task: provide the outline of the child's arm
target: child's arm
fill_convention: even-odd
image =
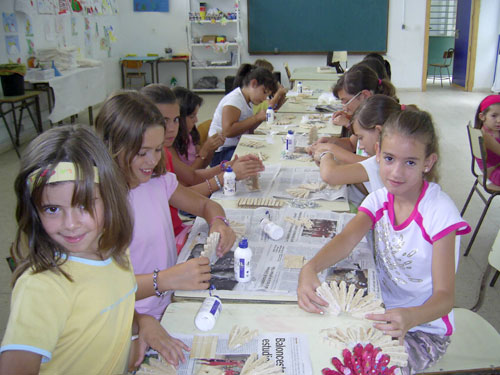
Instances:
[[[190,348],[180,340],[172,337],[168,333],[155,318],[146,314],[140,314],[135,311],[133,326],[133,334],[138,334],[138,339],[133,341],[131,348],[131,353],[129,361],[129,370],[137,368],[141,364],[144,359],[146,350],[150,347],[158,352],[166,361],[176,367],[180,362],[185,363],[185,358],[183,350],[190,351]]]
[[[371,228],[372,222],[368,215],[360,211],[345,227],[341,233],[337,235],[318,252],[302,269],[299,276],[299,283],[297,291],[298,297],[298,303],[301,308],[309,312],[321,313],[321,311],[316,305],[326,306],[327,304],[324,300],[316,295],[316,288],[320,286],[320,282],[317,274],[348,256],[355,246],[360,242],[363,237]]]
[[[200,147],[196,146],[197,156],[195,160],[191,166],[194,169],[202,169],[207,167],[212,159],[216,149],[223,145],[225,141],[225,137],[218,133],[217,133],[207,138],[204,144]]]
[[[32,352],[19,350],[10,350],[0,353],[0,374],[8,374],[31,375],[39,374],[42,357],[41,355]]]
[[[498,155],[500,155],[500,143],[498,143],[496,139],[490,134],[483,130],[482,131],[484,142],[484,144],[487,150],[489,150],[494,153]]]
[[[321,179],[331,185],[338,185],[362,183],[369,181],[369,177],[364,167],[360,163],[344,164],[340,164],[335,161],[332,154],[328,153],[323,155],[319,161],[320,173]],[[314,154],[315,162],[319,158],[318,153]]]
[[[374,324],[375,328],[382,330],[386,334],[402,339],[410,328],[432,321],[446,315],[452,310],[454,303],[455,275],[455,231],[435,242],[433,246],[432,257],[432,266],[433,294],[423,305],[409,308],[399,308],[387,310],[385,314],[367,314],[365,318],[384,322]]]
[[[358,155],[353,152],[346,149],[336,144],[328,143],[321,143],[311,147],[312,153],[314,155],[320,155],[324,151],[330,151],[334,154],[336,159],[341,162],[350,164],[351,163],[356,163],[367,159],[367,157]]]
[[[230,105],[223,106],[222,115],[222,134],[226,137],[232,138],[243,134],[247,132],[251,132],[259,126],[266,118],[266,114],[265,109],[252,116],[240,122],[239,119],[241,112],[238,108]]]
[[[271,106],[274,110],[278,110],[285,102],[286,101],[286,97],[287,89],[280,85],[280,86],[277,91],[274,95],[269,101],[269,106]]]
[[[170,198],[169,203],[173,206],[179,209],[204,218],[210,226],[210,232],[219,232],[221,236],[217,250],[217,255],[220,257],[230,250],[236,239],[236,237],[232,229],[223,222],[219,217],[225,217],[225,213],[222,207],[217,203],[179,184],[177,188]]]

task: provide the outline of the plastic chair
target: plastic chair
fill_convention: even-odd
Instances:
[[[147,85],[146,84],[146,73],[139,70],[143,67],[143,61],[129,60],[123,60],[122,63],[125,70],[125,80],[128,81],[128,87],[132,89],[132,79],[143,79],[143,86]]]
[[[471,249],[473,243],[478,233],[484,218],[493,199],[500,194],[500,186],[494,184],[488,181],[486,167],[486,162],[482,162],[483,166],[480,172],[475,171],[477,165],[476,160],[479,159],[485,161],[486,159],[486,150],[484,146],[484,142],[481,130],[473,128],[469,122],[467,128],[472,156],[471,169],[472,174],[476,178],[460,214],[463,216],[475,191],[479,195],[485,206],[464,254],[464,257],[468,255]],[[485,197],[486,193],[489,197]]]
[[[448,79],[451,86],[451,81],[452,77],[450,73],[449,68],[451,64],[454,53],[454,49],[453,48],[449,48],[448,50],[443,53],[443,58],[444,60],[442,64],[438,64],[434,63],[428,65],[433,68],[433,84],[434,84],[436,76],[436,68],[439,68],[439,74],[441,83],[441,87],[443,87],[443,79]],[[447,77],[443,78],[442,71],[444,69],[446,69],[448,74]]]
[[[495,273],[489,285],[492,287],[494,286],[500,274],[500,229],[488,255],[488,264],[483,276],[480,287],[479,294],[476,304],[470,309],[473,311],[478,311],[483,304],[486,291],[486,284],[488,280],[492,270],[495,269]]]
[[[197,129],[200,135],[200,145],[203,145],[205,142],[208,136],[208,132],[212,121],[212,119],[210,119],[203,122],[197,126]]]
[[[348,65],[348,55],[347,51],[332,51],[327,53],[327,61],[326,65],[328,66],[335,67],[338,74],[343,73],[344,73],[344,70],[347,70]],[[341,64],[344,63],[345,65],[345,69],[344,69]]]

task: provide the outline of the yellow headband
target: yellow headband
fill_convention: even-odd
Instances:
[[[48,180],[47,179],[47,183],[53,183],[67,181],[77,181],[76,171],[75,163],[67,162],[60,162],[53,170]],[[38,169],[31,173],[28,178],[28,185],[31,193],[32,193],[35,181],[40,177],[44,177],[51,170],[47,169]],[[94,182],[99,184],[99,175],[97,167],[94,166]],[[80,176],[79,180],[82,180],[84,177]]]

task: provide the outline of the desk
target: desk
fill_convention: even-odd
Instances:
[[[311,124],[304,120],[311,119],[311,113],[281,113],[281,111],[275,114],[275,123],[271,124],[264,122],[255,130],[254,134],[275,135],[286,135],[288,130],[293,130],[295,134],[309,134]],[[331,114],[326,113],[321,115],[322,117],[322,121],[312,122],[318,126],[318,137],[325,135],[337,137],[340,137],[342,130],[342,126],[335,125],[331,121]],[[274,148],[271,151],[276,158],[276,160],[279,160],[279,153],[281,150]],[[318,113],[314,116],[320,116]],[[277,137],[276,142],[280,139]],[[283,123],[283,125],[277,124],[279,123]],[[249,152],[247,149],[245,152]]]
[[[186,87],[190,87],[189,84],[189,59],[187,58],[175,58],[177,59],[169,58],[159,58],[156,62],[156,83],[160,83],[159,73],[159,69],[158,65],[161,63],[184,63],[186,71],[186,75],[187,83]]]
[[[18,157],[21,157],[18,149],[19,143],[19,136],[22,124],[22,118],[24,109],[26,109],[38,134],[42,134],[43,130],[39,100],[39,95],[43,92],[39,91],[26,91],[24,95],[16,96],[6,96],[0,97],[0,115],[2,118],[13,146]],[[8,124],[6,117],[11,112],[13,121],[15,137],[13,136]],[[35,105],[35,109],[36,121],[30,109],[31,105]],[[10,109],[3,111],[3,104],[10,105]],[[16,109],[20,109],[18,117],[16,115]]]
[[[341,75],[337,74],[334,69],[333,72],[318,72],[317,67],[303,67],[294,69],[291,75],[290,80],[291,82],[308,80],[315,81],[327,81],[335,83]]]
[[[121,73],[122,83],[122,88],[125,88],[125,69],[123,63],[123,61],[141,61],[150,64],[151,72],[151,81],[152,83],[157,82],[155,79],[155,73],[154,75],[155,65],[158,60],[159,60],[159,56],[128,56],[120,58]]]
[[[103,66],[88,68],[79,68],[69,71],[61,71],[63,75],[46,80],[31,80],[27,82],[37,85],[39,84],[46,85],[51,90],[54,102],[54,106],[49,116],[49,120],[53,122],[59,122],[66,118],[77,114],[88,108],[90,125],[93,125],[93,119],[92,106],[103,102],[107,95],[104,68]]]

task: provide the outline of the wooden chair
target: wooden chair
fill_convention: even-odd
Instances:
[[[124,68],[125,74],[125,81],[128,82],[128,87],[132,89],[132,79],[142,79],[143,83],[141,87],[146,86],[146,73],[141,71],[143,65],[143,61],[129,60],[123,60],[122,63]]]
[[[454,53],[454,49],[453,48],[449,48],[448,50],[443,53],[443,58],[444,60],[442,64],[433,63],[428,66],[433,68],[433,84],[434,84],[436,76],[436,70],[438,67],[439,71],[439,78],[441,82],[441,87],[443,87],[443,79],[450,79],[449,80],[451,86],[452,77],[449,70],[453,57]],[[443,78],[442,72],[445,68],[448,74],[445,78]]]
[[[477,192],[477,193],[485,205],[478,222],[467,247],[464,256],[468,255],[471,249],[473,243],[479,231],[480,227],[492,201],[496,196],[500,194],[500,186],[490,183],[487,177],[486,162],[484,162],[480,172],[475,171],[478,166],[476,160],[478,159],[486,161],[486,150],[484,146],[484,142],[481,130],[473,128],[469,122],[467,127],[472,158],[471,165],[471,171],[475,179],[474,183],[462,209],[461,214],[463,216],[474,193]]]
[[[294,88],[293,87],[293,82],[291,80],[291,72],[288,63],[284,62],[286,63],[283,63],[284,68],[288,79],[290,84],[290,89]]]
[[[500,274],[500,229],[488,255],[488,264],[483,276],[480,287],[479,294],[476,304],[470,309],[473,311],[478,311],[481,307],[484,301],[486,290],[486,284],[488,280],[492,270],[495,269],[495,273],[489,285],[492,287],[494,286]]]
[[[200,135],[200,146],[204,144],[208,136],[208,132],[212,121],[212,119],[210,119],[203,122],[197,126],[197,129]]]

